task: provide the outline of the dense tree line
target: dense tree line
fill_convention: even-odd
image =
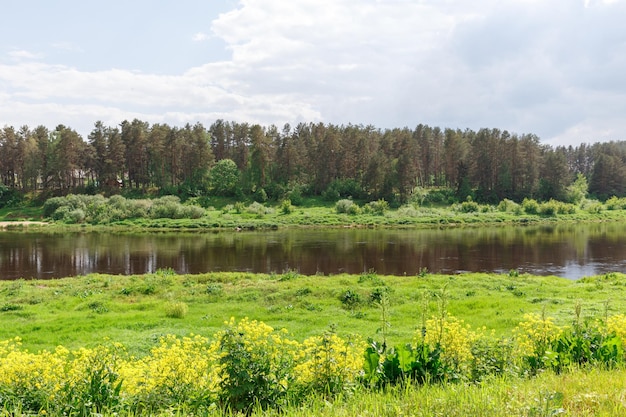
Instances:
[[[149,123],[135,119],[112,127],[97,121],[86,141],[72,128],[60,125],[51,131],[41,125],[35,128],[5,126],[0,132],[0,176],[5,189],[23,192],[41,191],[44,195],[80,192],[156,191],[162,194],[254,196],[277,199],[293,193],[375,200],[380,199],[398,203],[406,202],[419,191],[433,187],[454,189],[457,199],[465,200],[468,195],[481,202],[496,202],[506,198],[520,202],[525,197],[541,200],[567,199],[567,189],[581,174],[589,181],[589,194],[601,199],[626,195],[626,142],[614,142],[554,148],[540,143],[539,138],[531,134],[519,135],[496,129],[469,130],[445,129],[420,124],[414,128],[379,129],[372,126],[301,123],[293,127],[287,124],[281,128],[218,120],[206,129],[201,123],[181,127]]]

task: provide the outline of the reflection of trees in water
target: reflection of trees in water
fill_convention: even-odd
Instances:
[[[330,274],[342,272],[359,273],[372,269],[382,274],[415,275],[424,267],[433,272],[529,270],[540,274],[543,268],[562,268],[573,263],[582,265],[601,258],[618,265],[623,259],[626,240],[626,226],[618,223],[581,224],[515,227],[481,227],[416,230],[349,229],[305,230],[283,230],[268,232],[249,232],[134,234],[80,233],[66,235],[56,234],[7,232],[0,235],[0,271],[4,278],[70,276],[94,272],[104,272],[116,274],[138,274],[162,268],[172,268],[180,272],[196,273],[212,271],[245,270],[257,272],[282,272],[291,268],[307,274],[319,272]]]

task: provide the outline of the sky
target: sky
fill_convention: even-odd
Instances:
[[[626,139],[626,0],[141,0],[0,0],[3,19],[0,29],[0,126],[70,126],[86,138],[98,120],[111,127],[135,118],[151,123],[166,123],[175,126],[199,122],[208,127],[217,119],[279,126],[304,122],[372,125],[382,129],[422,124],[457,129],[496,128],[519,134],[532,133],[552,147]]]

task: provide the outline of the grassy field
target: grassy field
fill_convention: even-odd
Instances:
[[[34,280],[0,281],[0,340],[20,336],[25,347],[33,351],[51,349],[60,344],[70,348],[95,345],[107,338],[124,343],[133,353],[145,353],[164,334],[185,336],[191,333],[211,335],[232,317],[260,320],[276,328],[286,328],[297,340],[319,334],[333,325],[340,334],[357,333],[366,338],[381,339],[381,309],[375,301],[383,291],[388,294],[389,304],[387,337],[390,345],[410,342],[426,316],[436,315],[444,302],[448,313],[476,328],[484,326],[499,335],[507,335],[520,321],[524,313],[546,313],[562,325],[572,324],[576,304],[581,303],[583,318],[602,318],[607,315],[626,312],[626,277],[621,274],[611,274],[575,281],[554,277],[478,274],[405,276],[380,276],[373,273],[358,275],[308,276],[291,273],[273,275],[238,273],[212,273],[196,275],[178,275],[169,270],[160,270],[152,274],[139,276],[93,275],[55,280]],[[167,310],[178,303],[183,303],[188,309],[183,318],[174,316]]]
[[[623,327],[626,304],[626,275],[615,273],[573,281],[560,278],[523,275],[465,274],[455,275],[381,276],[372,272],[359,275],[305,276],[292,272],[281,274],[212,273],[196,275],[178,275],[167,269],[139,276],[92,275],[54,280],[0,281],[0,341],[20,337],[23,343],[16,351],[11,342],[0,342],[0,415],[67,415],[203,415],[241,415],[228,409],[232,406],[251,415],[312,416],[332,415],[337,416],[622,416],[626,410],[626,373],[622,365],[615,367],[569,365],[557,374],[545,368],[550,352],[534,353],[543,363],[536,374],[522,362],[508,363],[506,371],[483,375],[479,382],[402,384],[373,389],[343,380],[346,371],[356,379],[363,364],[351,369],[348,364],[363,361],[364,340],[371,338],[394,347],[416,342],[420,330],[428,318],[443,318],[452,325],[444,352],[460,354],[471,338],[468,327],[484,334],[485,340],[516,340],[517,350],[526,339],[517,333],[526,313],[534,313],[543,329],[536,334],[543,338],[557,327],[566,328],[583,322],[598,323],[619,315]],[[245,380],[249,368],[271,378],[281,367],[274,368],[287,352],[291,362],[292,396],[274,407],[271,392],[282,392],[284,381],[260,391],[259,379]],[[249,397],[241,397],[242,385],[229,385],[222,370],[233,369],[243,383],[253,383],[256,394],[268,401],[263,410],[255,409]],[[469,363],[482,369],[482,361],[504,353],[493,346],[469,362],[457,363],[453,356],[447,356],[448,366],[462,366],[457,370],[469,373]],[[340,390],[325,394],[326,387],[307,382],[307,374],[328,384],[325,375],[342,380]],[[212,378],[220,382],[220,394],[215,394]],[[348,353],[348,340],[355,340],[354,350]],[[345,362],[345,370],[327,368]],[[620,350],[608,355],[619,359],[624,353]],[[579,333],[577,341],[585,342],[587,333]],[[127,407],[112,413],[119,404],[128,402]],[[55,386],[57,379],[72,389]],[[535,347],[545,346],[541,339],[535,339]],[[526,328],[529,336],[535,335],[534,327]],[[458,328],[453,317],[464,320]],[[151,385],[163,376],[161,385]],[[123,344],[124,354],[116,353]],[[174,334],[178,339],[163,338]]]

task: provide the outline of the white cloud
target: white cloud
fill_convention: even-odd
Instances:
[[[28,60],[32,60],[41,58],[41,54],[37,54],[26,50],[15,50],[8,52],[8,54],[7,54],[11,59],[15,61]]]
[[[209,39],[209,35],[205,34],[207,33],[200,32],[198,32],[193,35],[192,40],[196,42],[201,42],[206,40]]]
[[[609,5],[617,3],[623,0],[584,0],[585,9],[586,8],[601,5]]]
[[[85,72],[70,63],[54,64],[44,61],[42,56],[17,49],[11,52],[9,63],[0,64],[0,111],[11,125],[13,117],[35,125],[40,114],[58,117],[53,123],[73,124],[83,113],[84,125],[92,126],[95,120],[118,122],[135,116],[153,123],[212,122],[217,118],[268,124],[301,121],[374,124],[380,127],[411,126],[421,123],[456,128],[496,127],[519,133],[532,132],[553,143],[576,143],[604,139],[625,139],[626,121],[622,121],[626,100],[626,32],[620,20],[626,10],[624,0],[556,0],[468,1],[460,0],[338,0],[334,1],[306,0],[241,0],[236,8],[220,15],[212,22],[211,33],[198,32],[191,38],[197,42],[213,39],[225,41],[231,59],[203,64],[176,75],[157,75],[147,66],[136,72],[124,68]]]

